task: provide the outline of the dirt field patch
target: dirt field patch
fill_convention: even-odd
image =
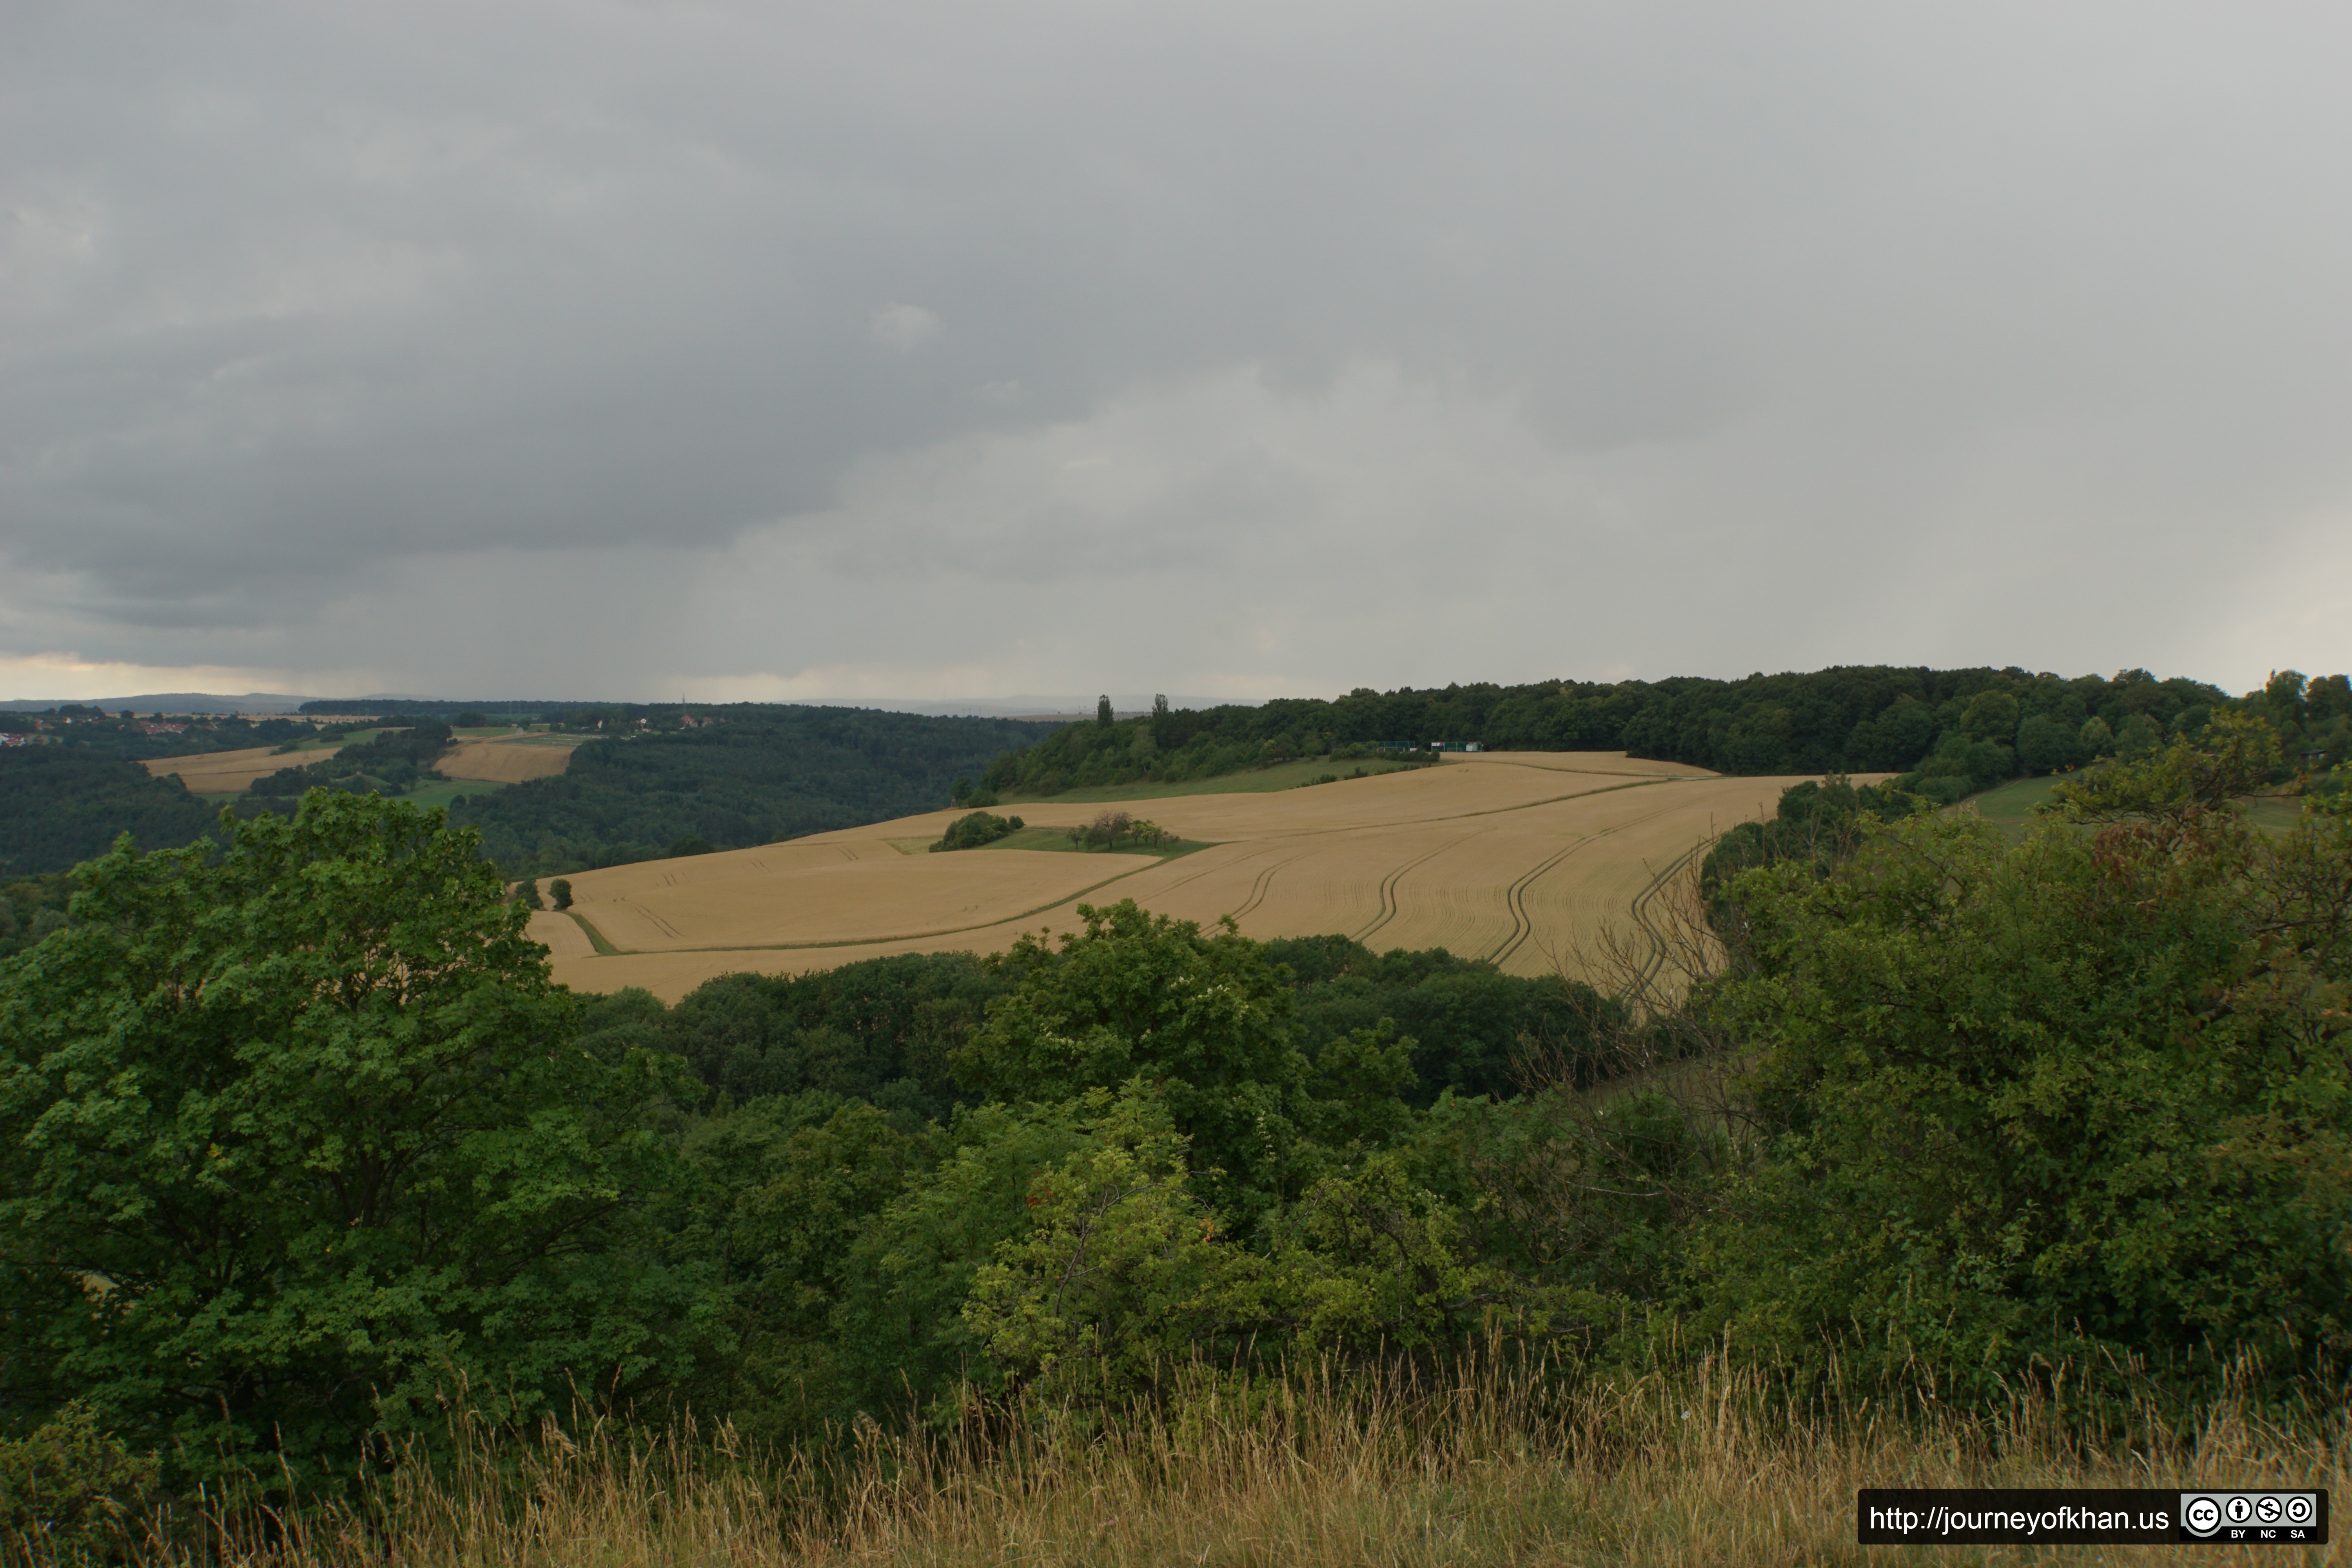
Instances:
[[[1207,923],[1229,914],[1254,938],[1346,932],[1378,949],[1442,946],[1520,973],[1549,973],[1559,956],[1606,931],[1638,934],[1638,905],[1659,880],[1735,823],[1769,813],[1791,778],[1733,778],[1608,753],[1486,753],[1448,758],[1444,765],[1302,790],[1179,797],[1154,802],[1152,818],[1176,835],[1210,846],[1182,858],[1038,853],[1009,848],[947,855],[904,855],[896,844],[935,838],[959,814],[945,811],[747,850],[574,875],[574,900],[620,953],[556,958],[557,976],[583,991],[643,985],[672,1000],[713,975],[735,970],[793,973],[906,951],[1003,951],[1024,931],[1075,927],[1075,903],[1131,898],[1159,912]],[[1097,805],[1048,801],[1022,807],[1033,828],[1062,828],[1091,818]]]

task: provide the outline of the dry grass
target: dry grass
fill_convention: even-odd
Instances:
[[[1856,1491],[1866,1485],[2046,1487],[2319,1486],[2344,1496],[2348,1447],[2342,1433],[2291,1432],[2234,1406],[2216,1409],[2191,1438],[2126,1447],[2074,1439],[2032,1399],[1993,1419],[1954,1417],[1924,1400],[1890,1407],[1858,1399],[1831,1416],[1794,1415],[1766,1378],[1708,1364],[1558,1394],[1539,1377],[1492,1373],[1431,1386],[1404,1378],[1339,1391],[1312,1378],[1237,1391],[1204,1379],[1202,1392],[1101,1435],[1086,1422],[1034,1422],[999,1440],[974,1427],[947,1436],[893,1439],[868,1426],[848,1456],[774,1462],[747,1452],[728,1430],[698,1444],[690,1429],[654,1433],[600,1424],[524,1446],[473,1435],[438,1475],[406,1466],[360,1511],[317,1513],[268,1547],[269,1519],[214,1519],[198,1534],[226,1561],[322,1568],[394,1563],[630,1568],[693,1564],[1020,1564],[1045,1568],[1155,1568],[1159,1565],[1762,1564],[1920,1561],[1916,1552],[1855,1545]],[[2169,1562],[2171,1548],[1940,1548],[1933,1562]],[[2341,1550],[2203,1547],[2199,1563],[2335,1562]],[[198,1551],[150,1545],[147,1561],[194,1565]]]
[[[1034,855],[1003,847],[969,855],[906,855],[908,846],[928,847],[959,814],[949,810],[755,849],[574,875],[575,899],[620,953],[559,958],[558,977],[583,991],[642,985],[671,999],[730,969],[793,973],[887,954],[956,948],[1001,952],[1026,930],[1074,928],[1076,901],[1131,897],[1155,911],[1207,923],[1229,914],[1254,938],[1348,932],[1379,948],[1444,946],[1524,975],[1550,973],[1560,952],[1611,930],[1639,935],[1634,906],[1659,875],[1735,822],[1769,812],[1790,778],[1722,778],[1681,765],[1629,761],[1618,753],[1488,753],[1448,758],[1444,765],[1276,793],[1197,795],[1154,801],[1152,818],[1180,838],[1211,846],[1167,863],[1112,857]],[[1033,828],[1057,831],[1094,814],[1089,805],[1045,803],[1021,808]]]

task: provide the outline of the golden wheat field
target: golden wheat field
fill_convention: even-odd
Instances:
[[[289,766],[307,766],[335,755],[343,746],[335,744],[286,754],[268,746],[147,760],[143,764],[152,777],[178,775],[188,791],[198,794],[243,793],[253,782]],[[463,741],[436,766],[450,779],[509,784],[561,773],[568,768],[574,742],[548,742],[542,740],[491,739]]]
[[[510,784],[562,773],[568,768],[573,745],[534,741],[490,739],[464,741],[434,766],[449,779]]]
[[[541,910],[531,912],[527,931],[530,939],[547,946],[553,959],[562,960],[593,956],[595,950],[584,929],[565,913]]]
[[[339,745],[285,754],[271,747],[249,748],[147,760],[142,763],[153,777],[178,775],[188,791],[198,794],[240,793],[255,781],[290,766],[303,766],[328,758],[342,748]]]
[[[1631,761],[1617,753],[1486,753],[1448,757],[1440,766],[1269,794],[1199,795],[1131,803],[1128,809],[1205,848],[1178,858],[994,848],[934,855],[919,851],[960,814],[949,810],[755,848],[581,873],[572,877],[575,911],[617,952],[582,952],[577,935],[533,921],[564,941],[553,948],[557,977],[578,989],[602,992],[636,984],[672,1000],[716,974],[739,970],[792,973],[890,953],[943,950],[1003,951],[1025,931],[1073,929],[1076,904],[1129,899],[1163,914],[1208,923],[1229,914],[1254,938],[1343,932],[1380,949],[1443,946],[1524,974],[1551,972],[1561,956],[1609,932],[1641,942],[1647,901],[1675,871],[1732,824],[1769,813],[1790,777],[1727,778],[1677,764]],[[1046,802],[1017,808],[1032,826],[1063,827],[1091,819],[1102,806]]]

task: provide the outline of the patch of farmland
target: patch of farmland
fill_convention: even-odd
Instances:
[[[505,740],[463,740],[435,766],[450,779],[510,784],[562,773],[568,769],[573,745],[547,743],[543,741]]]
[[[547,946],[553,960],[563,960],[593,957],[595,950],[591,940],[582,926],[568,914],[555,911],[541,910],[530,913],[527,929],[530,938]]]
[[[341,750],[345,742],[283,753],[269,746],[144,760],[143,763],[152,776],[177,775],[189,791],[195,794],[242,793],[255,781],[290,766],[299,767],[326,759]]]
[[[908,855],[898,845],[935,839],[960,813],[944,811],[741,851],[574,874],[575,907],[619,952],[557,958],[557,976],[583,991],[642,985],[672,999],[714,975],[738,969],[789,973],[907,951],[1003,951],[1025,931],[1074,929],[1076,904],[1130,898],[1159,912],[1207,923],[1229,914],[1255,938],[1344,932],[1379,948],[1444,946],[1522,974],[1549,972],[1558,957],[1611,931],[1639,939],[1641,905],[1665,876],[1736,822],[1769,814],[1791,778],[1729,778],[1600,752],[1450,756],[1444,765],[1294,791],[1165,798],[1150,808],[1159,825],[1205,847],[1180,858],[1004,849]],[[1047,802],[1022,807],[1034,828],[1061,829],[1092,818],[1095,804]]]
[[[575,908],[616,948],[641,952],[703,949],[777,949],[952,935],[1055,907],[1158,863],[1129,857],[1096,858],[1034,853],[903,855],[885,838],[851,842],[814,839],[577,874],[572,879]]]

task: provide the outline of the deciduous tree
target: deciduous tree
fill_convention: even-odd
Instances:
[[[635,1053],[602,1062],[571,1044],[572,1006],[473,839],[407,804],[314,790],[295,814],[221,826],[226,847],[140,853],[127,843],[76,871],[75,922],[0,967],[0,1387],[13,1408],[45,1411],[77,1396],[137,1447],[200,1468],[276,1449],[306,1485],[347,1472],[368,1430],[432,1435],[444,1429],[437,1394],[467,1379],[478,1404],[526,1419],[572,1389],[605,1395],[684,1361],[701,1289],[632,1226],[635,1205],[664,1189],[672,1165],[638,1110],[677,1085],[674,1058]]]

